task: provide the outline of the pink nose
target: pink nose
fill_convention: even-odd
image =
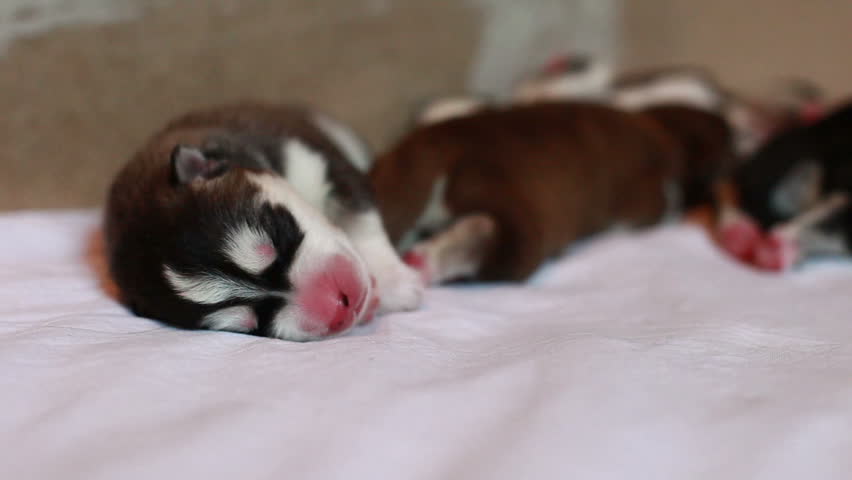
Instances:
[[[310,277],[299,289],[296,300],[301,306],[306,316],[301,325],[304,330],[319,335],[329,335],[339,333],[348,329],[354,324],[366,301],[366,289],[351,261],[342,255],[336,255],[329,260],[324,267]]]
[[[755,249],[754,260],[754,265],[758,268],[770,271],[783,271],[787,270],[795,264],[799,256],[798,247],[795,241],[776,233],[768,235]]]
[[[795,264],[799,256],[798,248],[795,240],[776,233],[764,234],[756,224],[747,218],[740,218],[723,227],[720,232],[721,242],[726,251],[741,261],[761,270],[772,271],[782,271],[786,270]]]
[[[357,311],[352,306],[348,294],[342,291],[338,292],[336,300],[332,299],[330,308],[334,312],[328,317],[327,328],[327,334],[335,334],[344,331],[353,325]]]

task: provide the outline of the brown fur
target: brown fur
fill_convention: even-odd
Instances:
[[[379,157],[370,177],[389,233],[394,243],[413,226],[427,202],[435,180],[447,176],[445,203],[454,219],[471,214],[485,214],[496,220],[496,239],[484,248],[488,250],[477,278],[484,280],[523,280],[542,263],[576,240],[620,223],[638,227],[659,221],[665,210],[664,181],[691,175],[694,168],[711,161],[710,157],[694,160],[688,139],[695,133],[686,128],[676,132],[665,127],[668,122],[654,117],[688,119],[686,110],[657,111],[650,115],[630,113],[591,103],[550,103],[487,111],[414,130],[386,155]],[[725,141],[730,135],[724,127],[719,141]],[[706,138],[714,137],[719,133],[711,131]]]
[[[682,186],[684,207],[689,209],[713,202],[713,185],[724,176],[730,174],[738,163],[738,159],[732,147],[734,139],[732,130],[720,115],[708,111],[680,105],[660,105],[645,109],[641,113],[654,119],[674,141],[680,152],[681,161],[676,177]]]

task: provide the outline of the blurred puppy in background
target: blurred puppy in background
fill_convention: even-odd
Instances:
[[[659,105],[633,113],[594,102],[545,102],[501,108],[481,106],[456,110],[461,116],[433,117],[407,135],[392,149],[380,157],[369,174],[391,239],[405,255],[406,262],[418,269],[428,283],[435,284],[460,279],[519,281],[525,279],[545,261],[579,239],[614,226],[639,227],[654,224],[708,198],[711,184],[734,163],[731,132],[723,118],[711,112],[684,105]]]
[[[818,255],[841,255],[850,253],[852,221],[846,202],[852,183],[848,170],[852,152],[852,141],[846,132],[852,131],[852,106],[840,107],[825,119],[829,108],[822,90],[810,81],[800,78],[788,78],[777,81],[762,98],[744,96],[724,87],[708,71],[690,67],[677,67],[633,72],[616,76],[605,62],[592,62],[581,56],[564,56],[520,82],[513,101],[530,102],[577,97],[598,98],[631,111],[661,102],[676,102],[719,113],[723,116],[734,131],[739,158],[737,170],[715,189],[714,209],[694,211],[690,218],[704,223],[721,246],[739,260],[762,270],[783,271]]]
[[[764,270],[784,271],[816,256],[829,255],[849,255],[852,251],[852,209],[849,204],[852,184],[852,104],[845,104],[815,123],[791,128],[768,141],[742,164],[718,193],[721,205],[718,229],[720,242],[733,255],[744,262]]]

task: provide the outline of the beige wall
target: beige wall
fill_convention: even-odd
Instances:
[[[173,0],[42,0],[38,9],[25,0],[0,1],[0,169],[0,209],[91,206],[100,204],[109,178],[130,153],[152,130],[171,116],[192,107],[244,96],[272,100],[303,99],[330,111],[360,129],[375,146],[383,146],[402,129],[414,105],[428,97],[472,88],[501,93],[521,69],[534,65],[555,51],[573,47],[605,52],[613,48],[607,22],[619,0],[213,0],[193,2]],[[694,62],[712,67],[731,85],[757,91],[777,75],[806,72],[838,96],[852,91],[852,62],[845,60],[844,46],[852,44],[852,2],[845,0],[622,0],[620,56],[625,66],[659,65],[674,62]],[[65,4],[87,7],[81,11],[57,8]],[[48,15],[45,9],[48,4],[58,7]]]
[[[364,2],[297,0],[282,2],[247,0],[232,8],[212,6],[199,10],[199,2],[170,2],[165,6],[152,6],[132,21],[94,25],[70,26],[12,44],[0,61],[0,163],[0,208],[58,207],[100,204],[109,178],[143,139],[170,117],[192,107],[242,97],[276,100],[299,99],[314,103],[359,126],[373,141],[378,141],[401,122],[400,112],[422,96],[460,89],[466,78],[466,61],[473,55],[478,18],[455,2],[399,1],[391,22],[355,9]],[[439,27],[445,34],[431,35]]]
[[[0,209],[87,206],[101,203],[109,177],[146,136],[172,116],[193,107],[244,97],[281,101],[296,100],[309,102],[351,123],[378,147],[400,132],[416,104],[433,95],[463,92],[468,86],[494,91],[506,88],[517,69],[539,62],[550,53],[545,49],[571,43],[602,49],[609,44],[600,23],[616,0],[45,0],[35,7],[27,0],[0,1],[0,51],[0,97]]]

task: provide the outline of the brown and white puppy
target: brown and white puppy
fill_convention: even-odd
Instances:
[[[104,220],[109,266],[124,302],[138,315],[154,318],[178,327],[234,331],[300,341],[317,339],[340,333],[371,318],[377,306],[381,312],[417,308],[423,287],[417,274],[402,263],[388,241],[364,172],[371,157],[352,131],[326,116],[300,107],[242,103],[193,112],[173,120],[151,137],[116,177],[109,193]]]
[[[418,268],[429,284],[467,278],[489,281],[523,281],[547,259],[581,238],[618,225],[636,227],[654,224],[683,205],[678,198],[696,201],[715,176],[732,162],[730,133],[723,119],[706,111],[682,106],[661,106],[639,113],[626,112],[596,103],[564,102],[489,109],[418,128],[403,138],[396,147],[378,159],[370,175],[390,238],[406,255],[407,263]]]

